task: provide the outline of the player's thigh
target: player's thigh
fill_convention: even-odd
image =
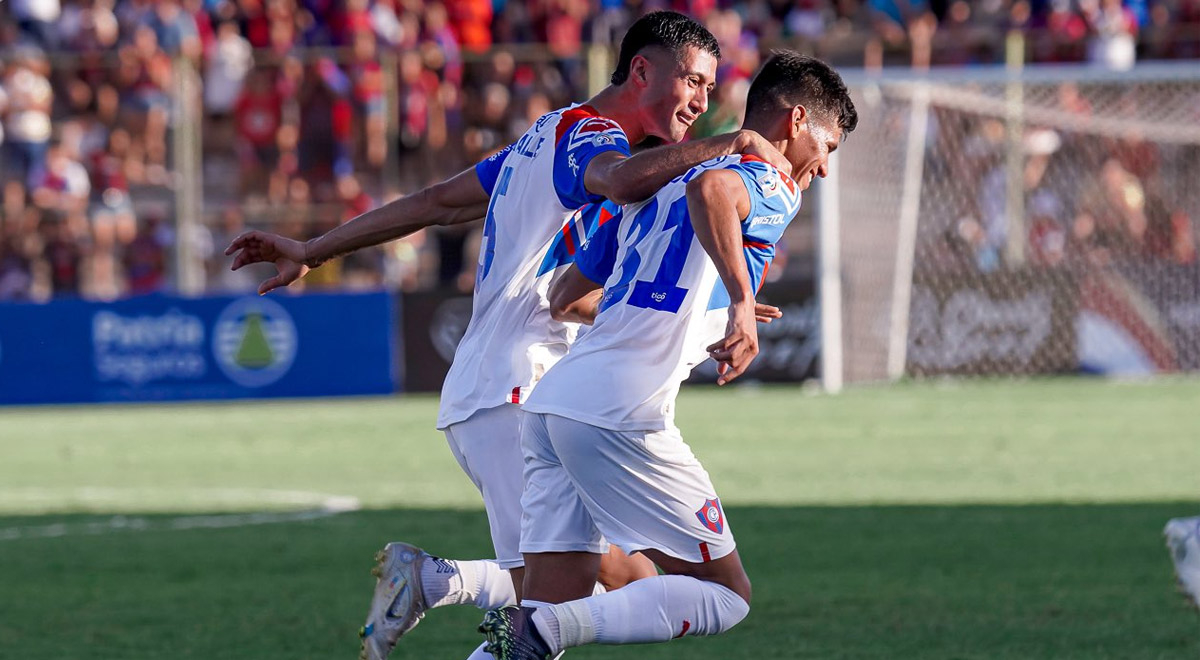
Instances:
[[[627,552],[654,549],[674,558],[693,563],[707,563],[731,554],[736,544],[708,474],[676,431],[622,432],[603,429],[565,418],[547,415],[547,428],[555,451],[600,531],[611,542]]]
[[[452,452],[467,475],[479,490],[483,498],[497,560],[505,568],[512,568],[523,564],[519,548],[520,540],[522,478],[523,462],[520,446],[522,414],[518,406],[506,404],[499,407],[478,411],[465,421],[451,425],[446,430],[446,437]]]
[[[524,491],[521,501],[521,551],[528,554],[573,552],[581,552],[602,554],[607,552],[607,546],[569,476],[555,453],[547,431],[545,414],[526,413],[523,427],[522,450],[524,457]]]

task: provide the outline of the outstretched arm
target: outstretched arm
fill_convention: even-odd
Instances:
[[[584,173],[584,184],[588,192],[605,197],[618,204],[630,204],[649,198],[674,178],[685,173],[691,168],[710,159],[739,153],[756,156],[771,163],[782,171],[791,171],[791,165],[777,149],[755,131],[744,129],[733,133],[646,150],[636,155],[628,157],[614,151],[601,154],[592,159]]]
[[[428,226],[457,224],[479,219],[486,214],[489,197],[473,167],[445,181],[365,213],[319,237],[303,242],[262,231],[250,231],[236,238],[225,251],[225,255],[236,255],[231,269],[236,270],[246,265],[269,261],[276,265],[277,274],[260,285],[258,292],[264,294],[280,286],[287,286],[324,262],[362,248],[376,245],[407,236]]]
[[[729,170],[709,170],[689,182],[686,193],[689,213],[697,238],[713,262],[730,297],[729,318],[725,338],[708,347],[709,354],[718,362],[718,384],[723,385],[735,379],[745,371],[758,352],[757,328],[755,323],[754,292],[744,254],[741,223],[750,213],[749,193],[738,174]]]
[[[451,225],[479,219],[486,214],[489,196],[483,187],[474,168],[470,168],[451,178],[363,214],[321,236],[306,242],[306,264],[313,266],[362,248],[377,245],[406,236],[431,225]]]

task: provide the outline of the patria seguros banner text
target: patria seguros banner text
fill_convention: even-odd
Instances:
[[[313,396],[389,393],[396,391],[392,298],[384,293],[353,295],[260,296],[189,298],[155,295],[107,303],[62,300],[44,304],[0,304],[0,403],[56,403]]]

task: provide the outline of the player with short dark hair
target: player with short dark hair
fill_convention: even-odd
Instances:
[[[264,232],[251,232],[236,239],[226,253],[237,253],[233,269],[255,262],[274,261],[279,274],[260,285],[261,294],[294,281],[325,260],[400,237],[434,224],[452,224],[485,218],[471,321],[444,383],[437,426],[444,431],[453,454],[483,496],[498,562],[443,560],[405,543],[391,543],[377,556],[377,587],[362,635],[364,658],[386,658],[399,638],[415,626],[428,608],[455,603],[488,607],[515,600],[523,561],[519,549],[523,457],[520,452],[521,406],[547,370],[564,355],[578,327],[552,319],[545,292],[572,261],[589,228],[575,215],[577,208],[606,198],[622,204],[644,199],[690,167],[716,156],[750,152],[782,163],[787,161],[761,136],[751,131],[666,146],[630,157],[630,146],[652,137],[672,144],[681,141],[694,120],[707,109],[708,95],[714,85],[719,50],[711,34],[690,18],[671,12],[656,12],[639,19],[623,42],[621,50],[631,52],[623,82],[607,87],[585,103],[545,114],[517,142],[455,177],[371,211],[305,244]],[[611,587],[654,572],[647,562],[625,558],[612,567],[623,576],[608,582]],[[513,585],[501,569],[511,571]]]
[[[784,230],[799,209],[802,193],[816,176],[825,176],[829,155],[857,124],[857,113],[839,76],[822,61],[782,51],[766,62],[752,84],[744,128],[764,134],[790,161],[784,170],[751,156],[725,156],[706,161],[668,183],[653,198],[621,208],[619,222],[607,222],[573,266],[604,281],[603,296],[585,296],[593,308],[578,315],[595,323],[548,373],[526,402],[523,447],[526,459],[521,548],[526,560],[523,605],[490,610],[481,626],[495,660],[547,660],[575,645],[663,642],[686,635],[714,635],[728,630],[747,616],[752,593],[726,517],[709,477],[674,425],[674,404],[680,385],[695,365],[710,356],[718,361],[723,383],[738,377],[757,353],[754,301]],[[605,538],[630,553],[643,553],[665,572],[607,594],[590,595]],[[569,297],[552,296],[560,306]]]
[[[708,30],[695,21],[679,13],[662,11],[648,14],[631,26],[622,41],[617,63],[609,81],[614,85],[620,85],[625,83],[631,72],[633,59],[648,48],[659,48],[677,56],[681,54],[689,47],[698,47],[719,59],[721,55],[717,40]]]

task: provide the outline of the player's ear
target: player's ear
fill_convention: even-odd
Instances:
[[[808,114],[807,109],[802,105],[797,105],[792,108],[789,126],[790,137],[794,139],[800,135],[802,131],[806,130]]]
[[[630,79],[639,87],[644,88],[648,86],[649,68],[651,64],[647,57],[641,54],[637,54],[632,59],[630,65]]]

